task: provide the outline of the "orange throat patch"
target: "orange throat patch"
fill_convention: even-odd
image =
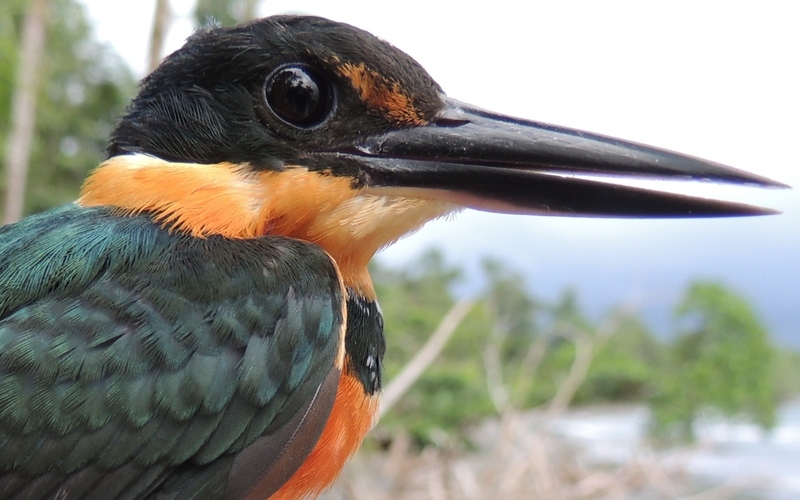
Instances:
[[[149,212],[157,223],[170,230],[185,231],[197,237],[205,237],[216,234],[231,238],[251,238],[272,234],[295,238],[317,244],[327,251],[338,264],[345,283],[368,297],[375,296],[365,266],[377,251],[432,220],[458,209],[455,205],[440,200],[377,194],[365,189],[353,189],[350,178],[291,166],[282,171],[256,171],[246,164],[200,164],[169,162],[147,155],[137,154],[113,157],[105,162],[87,178],[77,203],[83,206],[112,206],[123,216]]]

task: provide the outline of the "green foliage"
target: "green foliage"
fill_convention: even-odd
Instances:
[[[520,409],[540,406],[551,400],[556,394],[561,383],[567,376],[575,359],[576,351],[575,346],[565,334],[575,332],[591,332],[592,326],[581,310],[577,292],[572,289],[565,289],[554,304],[538,304],[537,315],[541,324],[540,329],[534,337],[530,338],[528,346],[517,346],[518,349],[524,349],[527,353],[524,360],[517,364],[511,363],[506,368],[507,372],[516,371],[516,376],[507,378],[511,392],[516,395],[515,407]],[[545,348],[540,360],[531,366],[532,351],[538,346]]]
[[[509,269],[500,262],[493,259],[484,259],[482,266],[487,283],[484,298],[487,315],[484,322],[480,327],[485,329],[489,336],[489,340],[498,346],[502,370],[503,380],[511,405],[515,407],[528,407],[532,386],[533,370],[531,365],[536,363],[535,355],[532,351],[534,339],[539,335],[538,317],[544,306],[531,296],[526,289],[525,279],[519,272]]]
[[[407,429],[419,443],[438,442],[440,436],[493,413],[487,393],[481,359],[475,354],[481,351],[488,324],[482,317],[481,311],[476,310],[469,315],[437,361],[401,400],[394,409],[380,424],[388,430]],[[461,272],[447,265],[439,251],[429,251],[407,268],[398,270],[386,268],[374,263],[371,270],[376,286],[386,326],[388,350],[385,368],[386,381],[390,381],[421,348],[455,301],[451,289],[458,282]]]
[[[521,274],[491,259],[483,262],[486,286],[478,302],[436,361],[382,422],[384,430],[404,428],[422,444],[442,441],[440,437],[510,408],[523,409],[543,405],[553,398],[572,368],[577,353],[571,331],[592,338],[597,327],[582,313],[576,291],[568,290],[553,304],[546,304],[532,297]],[[372,271],[384,315],[387,333],[386,376],[388,383],[423,345],[454,302],[451,290],[461,273],[444,263],[441,253],[432,250],[406,269],[394,270],[375,265]],[[591,365],[588,384],[577,394],[579,402],[633,400],[650,391],[659,347],[642,323],[633,318],[620,322],[619,337],[598,353],[599,362]],[[490,391],[501,396],[493,401]]]
[[[576,395],[575,402],[579,404],[600,402],[621,403],[638,402],[652,396],[656,389],[658,375],[664,368],[664,348],[655,338],[640,318],[633,316],[626,316],[612,335],[596,352],[585,381]]]
[[[800,393],[800,352],[786,350],[784,349],[776,349],[775,354],[775,370],[776,392],[778,401],[786,401],[797,397]]]
[[[395,375],[410,358],[420,349],[446,312],[451,308],[454,302],[450,289],[460,277],[460,271],[446,265],[441,252],[433,250],[428,252],[406,269],[400,270],[385,268],[374,262],[370,268],[380,302],[389,339],[389,348],[392,352],[391,356],[387,356],[386,374],[390,377]]]
[[[27,213],[36,212],[74,200],[88,171],[96,167],[103,157],[108,136],[134,90],[133,79],[128,69],[115,53],[92,39],[92,34],[83,6],[75,0],[51,0],[46,46],[37,105],[36,126],[32,148],[25,209]],[[13,90],[16,57],[25,5],[25,0],[6,0],[0,16],[0,93],[0,143],[5,149],[10,117],[9,104]]]
[[[440,442],[442,437],[509,408],[523,409],[543,404],[553,398],[561,382],[569,373],[575,357],[575,345],[558,331],[571,329],[591,333],[594,327],[581,311],[577,293],[568,289],[555,304],[548,305],[532,297],[521,274],[487,258],[483,263],[486,286],[478,303],[458,329],[435,363],[402,399],[382,422],[383,429],[405,428],[421,444]],[[405,269],[395,270],[375,265],[372,271],[384,315],[387,333],[386,377],[389,382],[420,349],[455,301],[451,290],[460,277],[460,271],[446,265],[440,252],[431,250]],[[629,325],[628,329],[635,338],[634,346],[621,352],[647,349],[646,331]],[[643,368],[632,363],[630,382],[625,378],[614,382],[617,386],[639,384]],[[596,377],[598,390],[620,392],[624,389],[606,387],[602,380],[609,377],[600,369]],[[489,394],[492,383],[503,393],[504,401],[493,401]],[[589,390],[581,395],[586,402],[600,399]],[[488,374],[489,362],[497,366],[493,381]],[[613,364],[618,357],[612,355],[606,364]]]
[[[483,260],[483,270],[487,280],[487,286],[486,295],[493,308],[496,321],[502,322],[510,337],[514,338],[529,339],[537,330],[534,317],[540,308],[540,304],[528,293],[524,277],[518,272],[510,270],[497,260],[488,258]],[[511,351],[509,355],[515,355]]]
[[[688,440],[693,437],[692,423],[705,412],[727,417],[744,416],[767,428],[774,426],[776,415],[776,391],[774,366],[775,354],[769,342],[767,331],[761,324],[748,304],[742,297],[718,283],[696,282],[690,286],[675,313],[682,326],[681,332],[670,349],[668,370],[664,372],[660,393],[653,399],[654,429],[657,435]]]
[[[521,410],[549,404],[573,370],[579,338],[592,344],[592,357],[581,383],[571,400],[574,404],[649,402],[653,407],[656,432],[690,437],[692,421],[709,408],[725,416],[746,415],[766,427],[774,424],[776,396],[787,398],[800,392],[800,369],[799,354],[775,353],[763,328],[744,299],[719,284],[697,283],[691,286],[676,312],[682,330],[667,343],[657,340],[639,316],[616,309],[599,323],[584,315],[577,292],[568,289],[551,305],[532,296],[522,275],[491,259],[483,263],[486,286],[474,307],[436,361],[380,423],[384,431],[406,430],[421,444],[458,441],[459,430],[508,408]],[[455,301],[452,290],[461,277],[461,271],[445,263],[442,253],[433,250],[403,269],[390,269],[376,264],[372,271],[385,319],[388,346],[386,373],[387,384],[420,349]],[[785,380],[776,390],[775,365]],[[488,368],[494,355],[500,378]],[[504,401],[492,400],[498,387],[499,383]]]

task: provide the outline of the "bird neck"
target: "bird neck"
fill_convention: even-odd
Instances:
[[[366,297],[375,297],[367,270],[367,263],[379,249],[416,230],[428,221],[453,211],[456,207],[442,201],[371,194],[365,190],[352,188],[351,178],[312,171],[299,167],[288,167],[282,171],[255,171],[248,165],[227,163],[201,164],[169,162],[147,155],[138,154],[112,157],[106,161],[87,178],[77,203],[83,206],[114,206],[122,216],[149,212],[156,222],[169,230],[186,232],[196,237],[205,237],[216,234],[231,238],[253,238],[268,235],[278,235],[304,240],[321,246],[336,260],[346,284]]]

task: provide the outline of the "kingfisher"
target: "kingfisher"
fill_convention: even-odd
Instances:
[[[629,217],[701,217],[757,215],[774,211],[749,205],[645,189],[614,182],[621,178],[708,180],[760,186],[783,186],[778,182],[709,161],[591,133],[497,114],[450,98],[416,61],[390,44],[352,26],[317,17],[277,15],[229,28],[202,28],[146,78],[110,137],[106,159],[89,175],[76,202],[0,228],[0,497],[6,499],[219,499],[313,498],[330,486],[376,420],[382,381],[384,326],[366,264],[377,251],[430,221],[466,208],[518,214]]]

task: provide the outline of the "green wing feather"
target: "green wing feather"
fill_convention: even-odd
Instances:
[[[49,498],[58,492],[65,498],[134,498],[160,494],[182,497],[182,484],[194,483],[192,494],[200,498],[223,496],[235,456],[261,438],[297,425],[334,367],[342,321],[343,293],[333,262],[318,246],[277,236],[238,241],[217,237],[199,239],[162,230],[146,217],[117,217],[104,208],[81,208],[73,204],[0,229],[0,498]],[[322,411],[329,412],[333,396],[325,395]]]

